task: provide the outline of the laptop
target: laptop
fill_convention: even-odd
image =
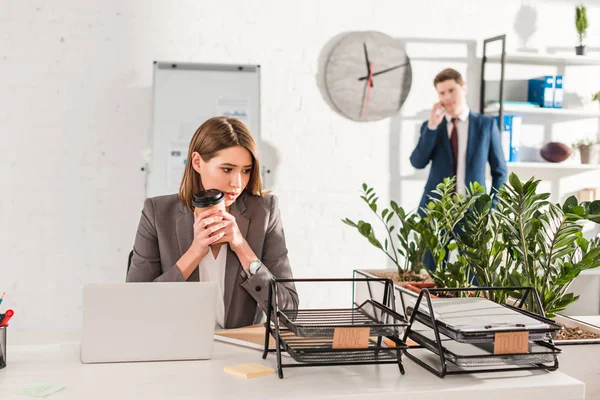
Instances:
[[[217,292],[217,284],[213,282],[186,282],[170,283],[154,282],[150,283],[91,284],[83,285],[83,316],[81,354],[81,363],[131,362],[136,361],[199,360],[212,358]]]

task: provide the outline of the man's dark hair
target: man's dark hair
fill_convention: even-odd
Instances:
[[[449,68],[447,68],[437,74],[433,81],[434,85],[434,87],[439,83],[449,80],[453,80],[457,83],[462,86],[464,83],[462,76],[459,72],[453,69]]]

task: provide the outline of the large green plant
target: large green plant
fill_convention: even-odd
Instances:
[[[539,181],[532,179],[522,183],[515,174],[511,174],[508,181],[496,195],[497,205],[493,208],[493,197],[485,193],[483,187],[476,183],[470,185],[465,195],[455,194],[454,178],[445,179],[434,191],[427,206],[418,213],[407,213],[393,201],[378,214],[378,198],[374,190],[364,183],[361,197],[385,227],[386,236],[382,244],[370,224],[361,220],[356,223],[347,218],[342,221],[355,228],[374,246],[381,250],[395,263],[401,276],[408,271],[418,272],[422,267],[423,257],[428,250],[432,253],[436,268],[429,273],[439,287],[461,287],[473,285],[483,287],[533,286],[541,296],[543,311],[551,317],[579,298],[568,291],[572,282],[583,270],[600,267],[600,238],[588,240],[583,237],[581,221],[587,220],[600,223],[600,201],[578,203],[575,197],[568,198],[562,206],[548,201],[550,194],[537,192]],[[503,303],[514,293],[504,292],[488,293],[492,300]],[[534,308],[534,304],[529,302],[528,307]]]
[[[579,42],[580,46],[583,46],[583,40],[586,34],[588,27],[587,11],[585,6],[582,4],[576,7],[575,20],[575,24],[576,28],[579,38]]]

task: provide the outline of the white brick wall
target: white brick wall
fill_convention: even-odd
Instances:
[[[475,41],[480,55],[482,38],[508,32],[510,48],[518,47],[512,22],[522,1],[373,1],[359,4],[346,1],[177,1],[95,1],[56,0],[52,2],[0,0],[0,258],[0,292],[7,291],[6,304],[17,311],[12,324],[18,330],[78,330],[81,318],[81,286],[88,281],[120,282],[124,279],[127,254],[133,242],[144,195],[144,177],[140,169],[149,126],[152,60],[262,64],[262,137],[278,152],[274,189],[280,198],[292,264],[296,277],[349,277],[353,268],[385,266],[385,258],[339,221],[344,217],[361,218],[370,216],[357,194],[362,181],[375,186],[385,200],[391,192],[407,208],[417,205],[424,182],[414,179],[408,159],[424,112],[436,99],[430,79],[448,64],[413,59],[413,89],[401,113],[406,117],[366,124],[347,121],[329,108],[318,85],[319,66],[326,55],[323,50],[337,34],[353,30],[378,30],[399,38],[448,38]],[[573,9],[576,2],[537,1],[538,30],[531,42],[534,47],[574,46]],[[326,287],[317,289],[299,288],[305,304],[347,302],[349,291]],[[589,4],[590,38],[600,38],[600,7]],[[431,44],[425,54],[447,53],[448,45]],[[583,91],[587,89],[586,79],[596,79],[594,90],[600,89],[597,73],[583,76]],[[468,75],[478,77],[479,63],[472,64]],[[418,54],[423,45],[412,44],[408,55]],[[477,82],[471,82],[471,100],[477,99]],[[586,130],[597,132],[597,121],[589,121]],[[466,62],[452,64],[466,73]],[[398,152],[388,150],[393,143],[400,143]],[[466,54],[465,46],[458,45],[459,57]]]

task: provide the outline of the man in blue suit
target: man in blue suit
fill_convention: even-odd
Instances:
[[[434,84],[440,101],[433,106],[429,119],[421,126],[419,142],[410,157],[411,164],[418,169],[425,168],[431,161],[431,169],[419,207],[419,211],[428,204],[431,192],[446,177],[456,176],[456,193],[463,194],[471,181],[486,187],[486,163],[490,163],[492,179],[491,193],[497,192],[507,179],[507,168],[502,148],[501,137],[496,123],[492,117],[475,113],[470,110],[466,102],[467,88],[460,73],[452,69],[445,69],[435,77]]]

